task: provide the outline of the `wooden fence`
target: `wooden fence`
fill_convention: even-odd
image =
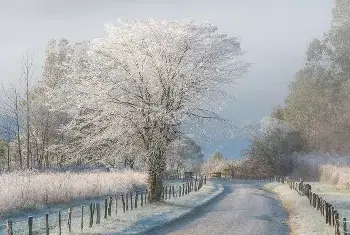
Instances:
[[[347,227],[347,223],[350,223],[346,218],[341,218],[336,208],[332,204],[328,202],[317,194],[313,192],[310,184],[305,184],[301,181],[299,182],[288,180],[287,182],[291,190],[297,191],[300,196],[305,196],[309,199],[310,205],[316,209],[316,212],[323,216],[325,220],[325,223],[329,225],[334,227],[335,235],[345,235],[350,234]]]
[[[84,221],[88,221],[88,227],[90,228],[101,223],[101,216],[105,219],[118,214],[120,209],[124,213],[138,208],[143,207],[147,204],[147,200],[149,196],[149,193],[146,188],[145,190],[136,190],[132,192],[124,193],[117,195],[112,195],[107,197],[102,201],[91,203],[88,205],[82,205],[79,209],[80,225],[80,232],[87,228],[84,226]],[[206,177],[199,176],[201,178],[190,179],[182,183],[174,185],[167,185],[163,187],[161,196],[163,200],[167,200],[178,197],[182,197],[194,191],[200,190],[205,183],[206,185]],[[61,209],[58,211],[57,217],[57,227],[59,235],[63,234],[62,229],[63,224],[66,224],[68,232],[72,232],[72,218],[73,208],[68,208],[67,216],[63,218]],[[13,220],[6,220],[6,230],[4,234],[9,235],[18,234],[18,232],[13,231]],[[46,235],[50,235],[50,229],[53,225],[49,223],[49,213],[45,213],[45,228],[41,228]],[[34,235],[33,228],[33,216],[28,216],[28,230],[25,234]],[[121,208],[117,208],[119,203]],[[88,212],[88,216],[86,216],[86,212]]]

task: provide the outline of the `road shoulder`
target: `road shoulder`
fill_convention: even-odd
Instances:
[[[291,230],[291,235],[311,235],[315,234],[322,235],[328,235],[334,233],[334,228],[326,225],[324,220],[322,216],[315,213],[315,208],[311,207],[307,198],[308,197],[302,197],[295,191],[290,189],[288,185],[274,182],[264,185],[264,188],[277,194],[278,199],[282,201],[282,205],[288,213],[288,224]]]
[[[146,207],[134,211],[133,213],[127,214],[122,218],[111,218],[101,223],[101,226],[97,226],[85,234],[107,234],[111,235],[124,234],[147,234],[154,230],[158,229],[175,222],[192,213],[197,209],[207,204],[216,198],[224,192],[224,188],[222,184],[208,181],[198,192],[193,192],[180,198],[171,199],[161,203],[150,204]]]

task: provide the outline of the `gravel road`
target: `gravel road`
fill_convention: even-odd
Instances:
[[[175,235],[193,234],[208,235],[266,235],[288,235],[289,229],[285,223],[287,215],[273,193],[264,191],[262,182],[228,181],[221,181],[225,189],[223,194],[217,199],[208,205],[196,210],[194,215],[187,216],[181,220],[166,227],[149,233],[149,234],[156,235],[170,234]]]

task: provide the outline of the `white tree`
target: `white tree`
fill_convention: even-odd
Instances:
[[[232,95],[232,86],[242,73],[246,71],[247,65],[239,60],[242,51],[238,40],[225,34],[218,33],[217,27],[207,22],[199,23],[192,21],[160,21],[151,19],[144,21],[119,22],[118,26],[106,25],[106,36],[92,40],[86,54],[86,62],[82,64],[79,57],[71,63],[75,65],[64,83],[52,90],[48,96],[57,109],[64,109],[74,118],[68,127],[76,137],[80,137],[82,151],[94,146],[95,150],[105,150],[104,154],[136,153],[143,157],[148,166],[150,202],[160,200],[166,160],[166,152],[170,143],[182,134],[184,125],[191,119],[218,119],[216,112],[224,105],[228,95]],[[107,150],[104,146],[110,146]]]
[[[167,169],[170,173],[178,175],[182,174],[186,171],[191,171],[197,173],[201,170],[200,169],[204,156],[201,151],[201,147],[192,139],[187,136],[182,136],[174,141],[173,140],[167,151]]]

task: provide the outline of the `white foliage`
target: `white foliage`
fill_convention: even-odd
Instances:
[[[260,122],[260,132],[263,134],[267,134],[275,131],[279,131],[282,133],[286,133],[292,130],[292,128],[286,123],[278,119],[270,117],[271,116],[265,116]]]
[[[209,175],[210,173],[219,172],[223,172],[226,167],[228,166],[228,162],[224,160],[209,160],[211,161],[206,161],[206,162],[202,164],[201,172],[204,174]]]
[[[221,110],[227,99],[229,89],[245,70],[247,66],[238,59],[242,52],[238,40],[223,34],[219,34],[216,27],[206,22],[198,24],[193,21],[159,21],[151,19],[144,21],[132,21],[128,22],[120,21],[118,25],[106,25],[106,36],[91,41],[87,50],[72,57],[70,72],[57,86],[51,87],[48,93],[48,104],[54,109],[64,110],[72,116],[73,120],[66,128],[72,132],[74,137],[81,140],[79,147],[79,155],[85,152],[91,153],[91,147],[94,146],[95,152],[100,153],[104,150],[103,154],[115,155],[125,152],[146,156],[155,143],[167,144],[191,118],[217,118],[216,112]],[[106,151],[105,145],[110,146]]]

